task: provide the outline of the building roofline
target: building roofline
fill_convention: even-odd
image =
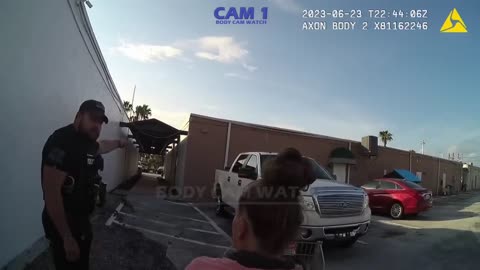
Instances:
[[[339,138],[332,137],[318,134],[311,133],[288,129],[269,126],[265,125],[249,123],[238,121],[207,116],[193,113],[191,113],[189,117],[194,117],[226,123],[230,123],[242,126],[258,128],[266,130],[275,131],[297,135],[300,135],[308,137],[326,139],[348,143],[356,143],[361,144],[361,142],[357,141]],[[454,161],[439,157],[413,152],[417,155],[420,155],[431,158],[449,162],[462,164],[458,161]],[[378,147],[392,150],[397,151],[408,153],[412,152],[412,150],[407,150],[395,148],[388,147],[384,147],[380,145]]]
[[[191,117],[195,117],[200,118],[217,121],[226,123],[230,123],[242,126],[259,128],[265,130],[278,131],[298,135],[302,135],[308,137],[327,139],[337,141],[348,143],[361,143],[357,141],[333,137],[317,134],[300,131],[282,128],[269,126],[265,125],[249,123],[238,121],[226,119],[217,118],[198,114],[191,113]]]

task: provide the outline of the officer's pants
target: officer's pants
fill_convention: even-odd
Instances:
[[[89,262],[90,248],[92,240],[92,233],[86,233],[78,236],[73,236],[76,240],[80,250],[80,258],[74,262],[70,262],[66,260],[65,250],[62,239],[52,239],[50,242],[50,249],[53,256],[53,260],[55,265],[56,270],[89,270]]]

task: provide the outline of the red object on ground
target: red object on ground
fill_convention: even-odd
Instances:
[[[415,215],[421,212],[426,211],[433,206],[432,192],[415,183],[409,181],[398,179],[383,178],[374,180],[362,186],[369,196],[369,206],[373,212],[384,213],[388,214],[393,218],[400,218],[405,215]]]

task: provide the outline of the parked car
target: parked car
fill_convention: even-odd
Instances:
[[[431,208],[433,204],[432,192],[415,183],[409,181],[398,179],[385,179],[376,179],[362,186],[369,196],[369,204],[372,211],[373,212],[388,214],[394,219],[399,219],[406,215],[416,215]]]
[[[302,225],[298,241],[304,243],[313,243],[319,241],[330,241],[348,247],[354,244],[359,237],[367,233],[371,216],[371,212],[368,206],[368,197],[364,190],[350,185],[337,182],[325,169],[312,159],[308,158],[312,165],[317,180],[301,192],[301,201],[303,205],[304,221]],[[276,153],[251,152],[239,154],[231,167],[227,167],[226,170],[216,170],[214,191],[217,197],[217,214],[222,214],[226,205],[237,208],[240,196],[248,184],[261,178],[262,168],[267,160],[276,157]]]

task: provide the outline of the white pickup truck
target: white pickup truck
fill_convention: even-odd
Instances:
[[[354,244],[358,238],[366,233],[370,224],[371,212],[367,194],[360,188],[336,182],[329,172],[312,159],[307,158],[312,164],[317,181],[301,191],[301,200],[304,218],[298,241],[303,242],[331,241],[336,242],[342,246],[348,247]],[[217,214],[222,214],[226,205],[237,209],[239,199],[245,187],[252,182],[261,178],[262,167],[268,159],[275,157],[277,153],[253,152],[239,154],[231,167],[227,167],[226,170],[216,170],[214,190],[217,201]]]

